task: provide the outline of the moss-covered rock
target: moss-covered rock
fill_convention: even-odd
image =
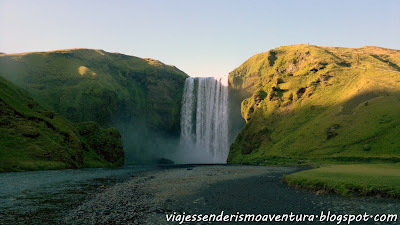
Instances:
[[[400,51],[375,47],[350,48],[328,47],[321,47],[309,45],[295,45],[281,47],[253,56],[229,74],[230,87],[246,92],[247,96],[242,103],[242,115],[247,123],[232,145],[228,160],[231,163],[244,163],[263,164],[323,160],[354,159],[358,161],[369,158],[379,159],[400,158]],[[368,144],[368,152],[364,149]]]
[[[99,155],[104,159],[109,162],[115,163],[119,165],[122,165],[124,161],[124,154],[119,131],[115,128],[102,129],[98,123],[92,121],[88,122],[85,122],[78,124],[78,130],[79,134],[82,138],[87,146],[92,149]]]

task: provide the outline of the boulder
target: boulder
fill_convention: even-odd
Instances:
[[[161,164],[175,164],[172,160],[164,158],[161,158],[158,163]]]
[[[327,140],[331,139],[332,138],[337,136],[339,134],[335,131],[341,126],[338,124],[334,124],[329,127],[328,128],[326,132],[327,136]]]

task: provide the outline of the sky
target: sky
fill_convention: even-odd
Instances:
[[[367,46],[379,46],[389,48],[400,49],[400,0],[375,1],[363,0],[337,0],[333,1],[307,0],[271,0],[134,0],[128,1],[116,0],[112,1],[76,0],[0,0],[0,52],[14,53],[74,48],[87,48],[102,49],[109,52],[116,52],[146,58],[154,58],[166,64],[174,65],[191,76],[205,76],[226,75],[253,55],[281,46],[296,44],[310,44],[324,46],[358,47]]]

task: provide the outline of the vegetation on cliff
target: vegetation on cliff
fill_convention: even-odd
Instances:
[[[166,65],[156,60],[140,58],[117,53],[110,53],[102,50],[86,49],[69,49],[46,52],[40,52],[0,55],[0,75],[17,84],[29,92],[34,99],[43,106],[60,114],[70,121],[77,122],[95,121],[103,127],[117,127],[121,134],[128,162],[143,163],[153,159],[158,152],[162,152],[165,140],[170,140],[171,136],[177,138],[180,130],[180,114],[181,100],[186,74],[173,66]]]
[[[55,169],[89,167],[100,166],[113,166],[122,165],[124,156],[120,134],[115,128],[103,129],[95,122],[90,122],[78,124],[71,123],[58,114],[43,107],[31,98],[28,92],[8,81],[0,77],[0,168],[0,172],[11,171],[37,170],[42,169]]]
[[[40,52],[17,54],[6,54],[0,56],[0,75],[14,82],[30,92],[34,99],[44,106],[56,111],[68,119],[75,122],[94,121],[103,126],[111,126],[121,122],[131,122],[138,118],[145,121],[150,128],[161,131],[174,132],[179,131],[179,115],[182,91],[186,74],[173,66],[166,65],[156,60],[140,58],[117,53],[110,53],[102,50],[84,49],[70,49],[47,52]]]
[[[295,45],[281,47],[253,56],[229,74],[230,87],[244,91],[250,96],[242,101],[242,115],[247,123],[232,145],[228,159],[229,163],[270,164],[308,164],[322,162],[369,162],[373,161],[400,162],[400,51],[375,47],[350,48],[328,47],[321,47],[309,45]]]

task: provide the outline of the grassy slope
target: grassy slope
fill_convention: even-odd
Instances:
[[[0,172],[9,171],[16,171],[48,169],[75,168],[97,166],[114,166],[123,164],[123,151],[119,132],[115,129],[101,129],[98,124],[91,122],[76,125],[66,120],[59,115],[42,107],[33,100],[26,91],[1,77],[0,78]]]
[[[254,56],[230,73],[230,85],[234,88],[243,90],[252,96],[242,101],[242,114],[247,123],[232,145],[228,159],[228,163],[271,164],[310,164],[318,162],[381,161],[400,162],[400,51],[375,47],[366,47],[354,49],[305,45],[295,45],[277,48]]]
[[[145,122],[149,127],[156,131],[177,132],[179,128],[180,99],[182,94],[184,81],[187,75],[173,66],[169,66],[152,59],[144,59],[117,53],[109,53],[102,50],[80,49],[73,49],[48,52],[39,52],[19,54],[0,55],[0,75],[18,84],[28,91],[38,102],[62,115],[73,122],[95,121],[104,126],[113,126],[119,123],[127,123],[134,122],[139,118]]]
[[[400,198],[400,164],[358,164],[354,165],[336,165],[326,166],[316,169],[304,171],[289,175],[284,176],[284,180],[294,187],[303,187],[308,188],[314,191],[323,192],[334,192],[345,196],[360,195],[378,195],[386,197],[391,197]]]

